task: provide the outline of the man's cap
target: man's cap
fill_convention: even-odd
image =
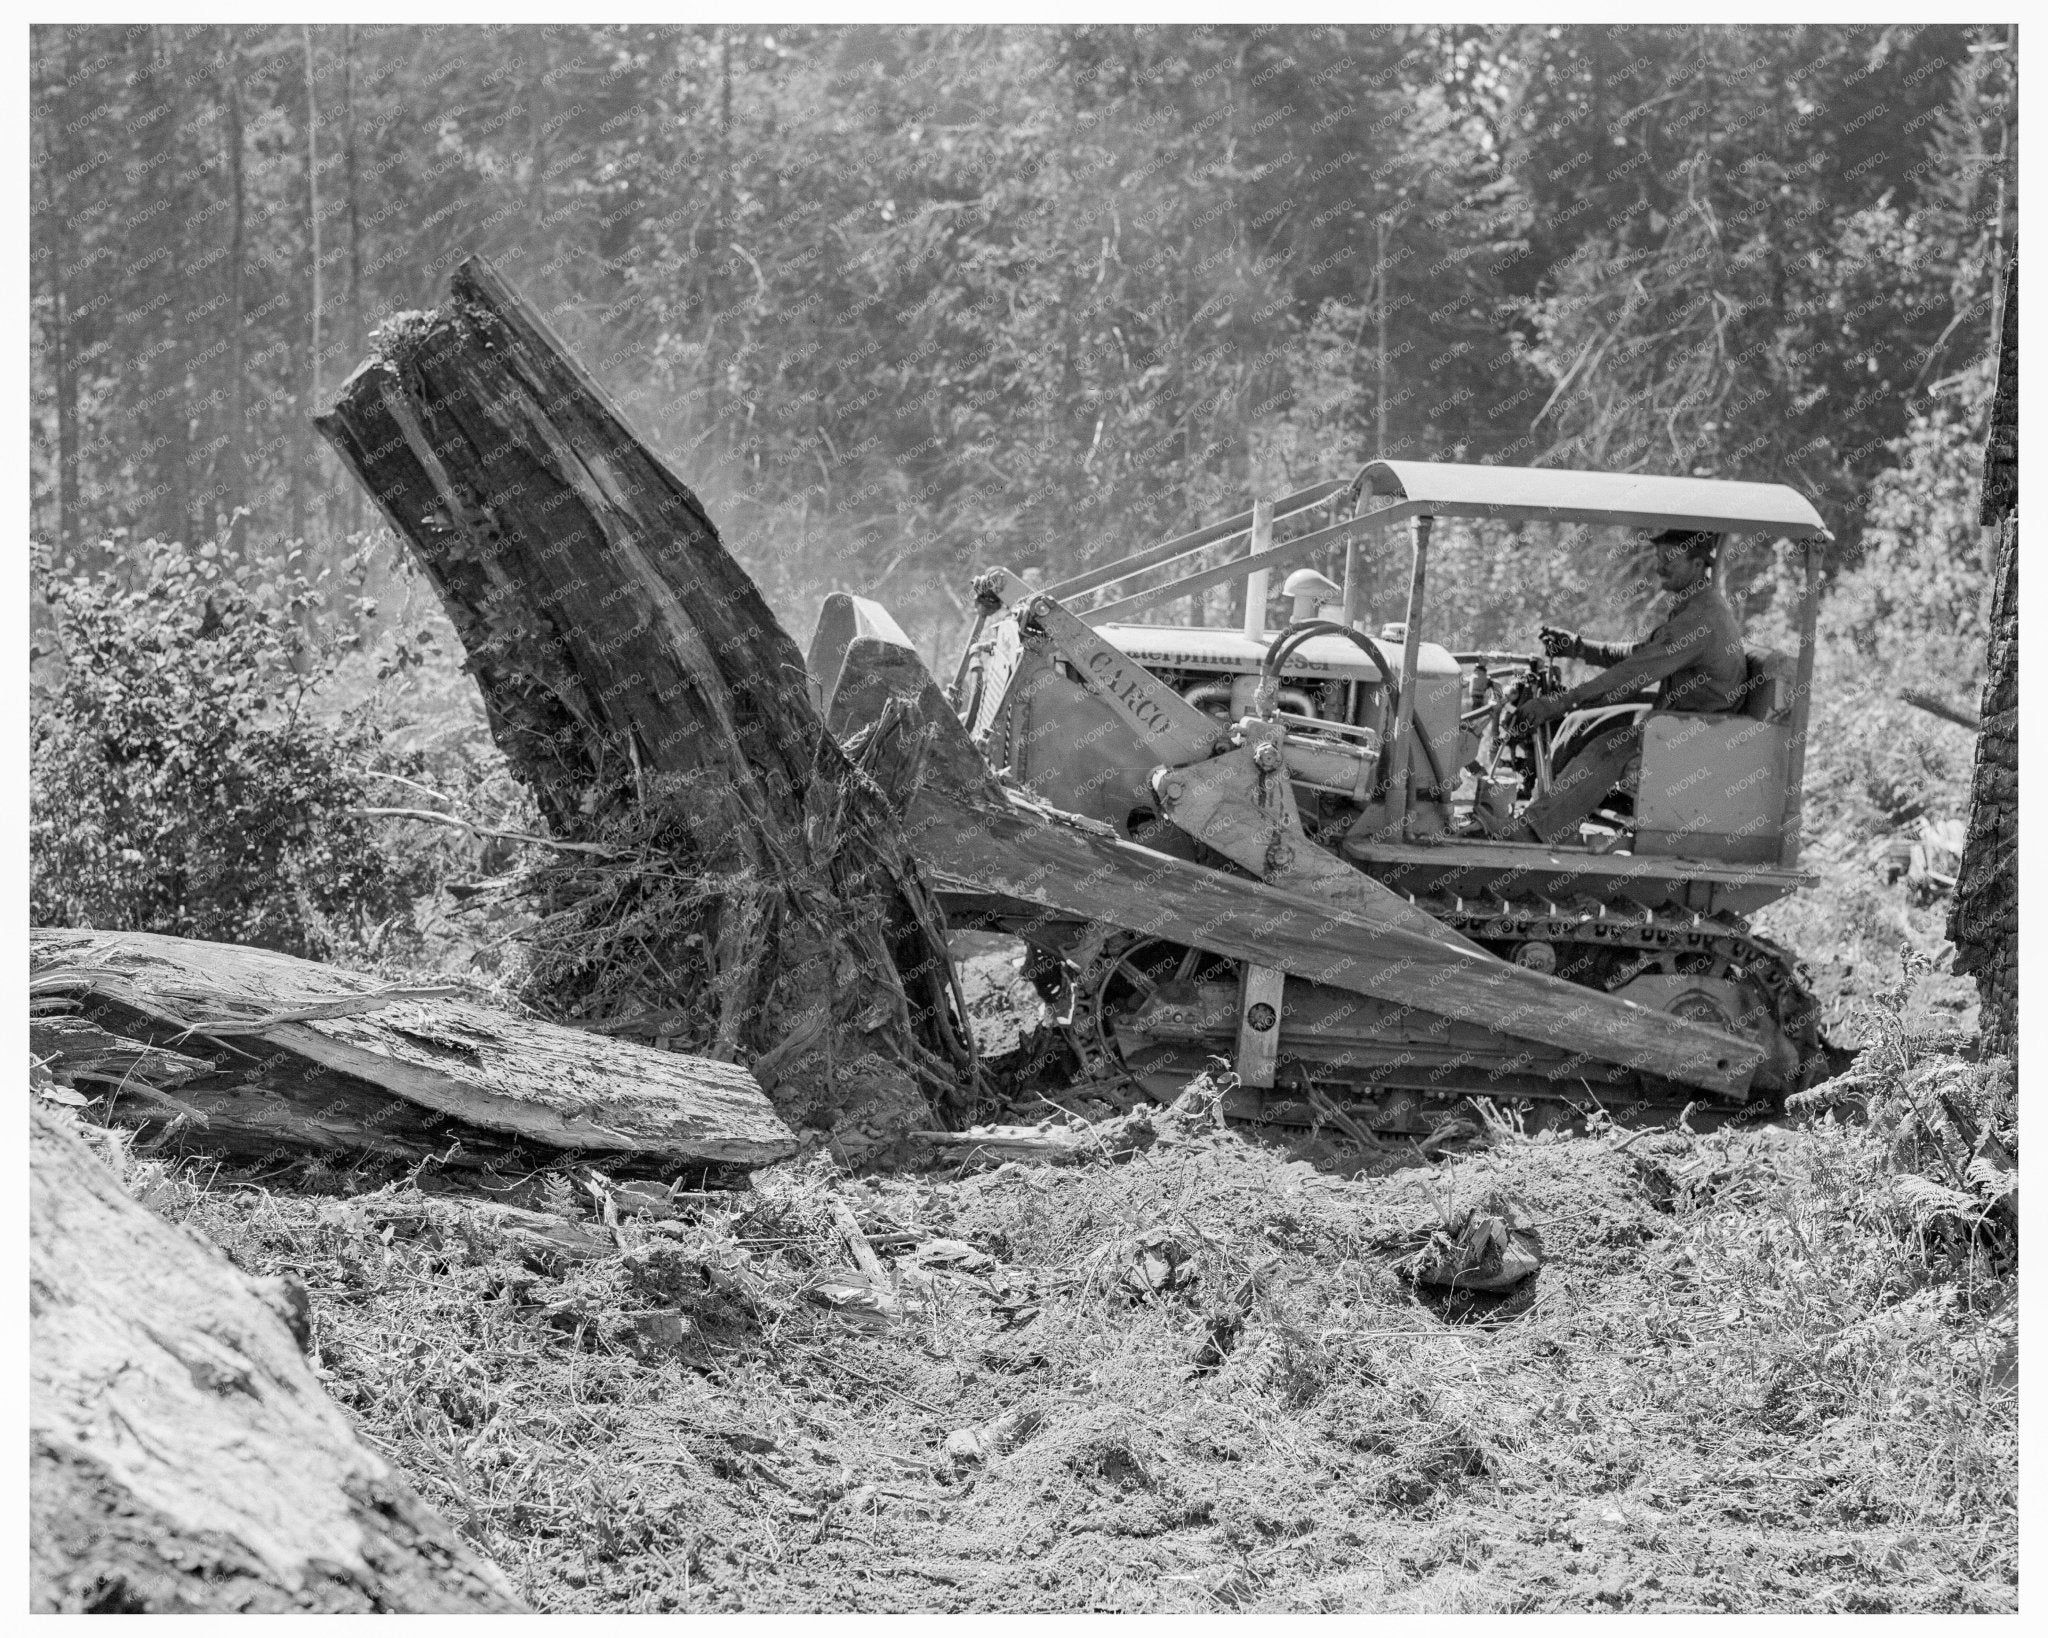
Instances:
[[[1691,556],[1712,558],[1718,550],[1723,538],[1721,534],[1710,531],[1695,531],[1673,528],[1651,536],[1651,544],[1655,546],[1675,545],[1684,548]]]

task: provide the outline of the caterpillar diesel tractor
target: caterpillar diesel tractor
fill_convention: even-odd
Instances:
[[[1815,1005],[1792,955],[1749,931],[1747,916],[1813,880],[1798,869],[1803,755],[1823,524],[1807,500],[1781,485],[1377,460],[1350,482],[1324,483],[1043,589],[995,567],[974,583],[980,618],[944,704],[883,609],[841,594],[828,603],[810,659],[821,706],[850,750],[873,753],[883,715],[920,717],[924,737],[900,795],[951,925],[1012,933],[1093,1083],[1167,1099],[1217,1055],[1236,1065],[1235,1115],[1425,1131],[1465,1098],[1486,1097],[1536,1129],[1603,1111],[1616,1118],[1758,1109],[1830,1071]],[[1579,524],[1594,530],[1758,532],[1806,547],[1797,654],[1750,653],[1738,710],[1649,714],[1648,698],[1517,731],[1514,706],[1562,686],[1547,654],[1463,651],[1429,639],[1426,589],[1436,518]],[[1566,842],[1496,840],[1616,715],[1644,717],[1639,774]],[[1361,543],[1400,523],[1412,537],[1404,621],[1369,633],[1359,618]],[[1137,615],[1243,579],[1244,620],[1231,628],[1143,622]],[[1289,569],[1287,618],[1269,620],[1271,576]],[[1316,571],[1343,549],[1343,584]]]

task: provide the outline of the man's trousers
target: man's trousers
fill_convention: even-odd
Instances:
[[[1577,843],[1580,826],[1617,787],[1633,795],[1639,779],[1644,719],[1607,728],[1594,736],[1554,779],[1550,791],[1527,807],[1519,820],[1526,834],[1551,845]]]

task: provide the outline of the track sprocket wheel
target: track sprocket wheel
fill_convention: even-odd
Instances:
[[[1119,1085],[1133,1100],[1152,1096],[1142,1082],[1145,1051],[1141,1043],[1129,1043],[1129,1023],[1135,1011],[1167,985],[1185,985],[1221,978],[1235,978],[1238,963],[1200,950],[1136,934],[1117,934],[1106,941],[1092,959],[1066,970],[1068,1005],[1064,1028],[1084,1074],[1092,1081]]]

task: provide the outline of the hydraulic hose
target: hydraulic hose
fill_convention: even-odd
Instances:
[[[1389,694],[1390,704],[1398,710],[1398,683],[1395,673],[1377,642],[1352,628],[1335,621],[1315,618],[1289,623],[1271,642],[1261,663],[1261,676],[1278,678],[1281,667],[1294,650],[1314,634],[1330,634],[1349,638],[1365,652],[1379,671]]]

